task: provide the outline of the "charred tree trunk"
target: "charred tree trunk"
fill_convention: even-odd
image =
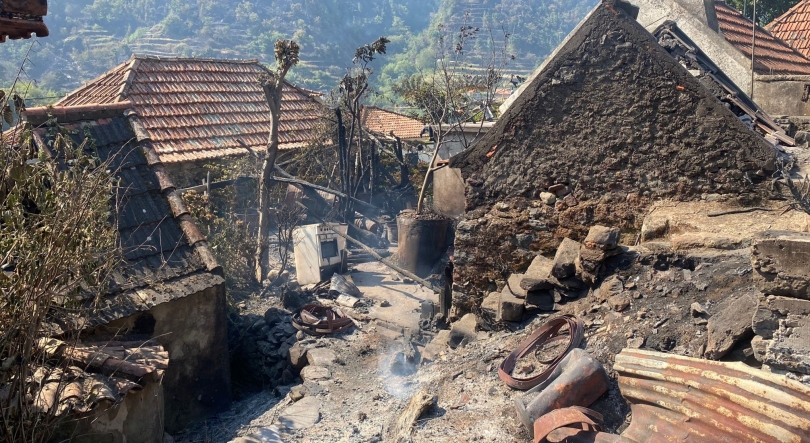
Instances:
[[[274,85],[272,80],[263,84],[265,96],[270,109],[271,129],[259,183],[259,212],[257,248],[255,253],[256,271],[256,278],[258,282],[263,282],[269,271],[268,257],[270,225],[269,215],[270,193],[273,182],[273,172],[278,151],[279,139],[278,133],[281,95],[283,87],[283,80],[277,80]]]

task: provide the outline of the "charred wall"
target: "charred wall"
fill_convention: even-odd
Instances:
[[[495,125],[475,146],[451,160],[451,167],[460,168],[465,182],[466,209],[459,224],[455,242],[456,300],[463,310],[481,298],[504,274],[524,269],[536,253],[551,253],[565,236],[580,240],[594,223],[620,227],[629,234],[639,229],[646,209],[655,198],[691,199],[707,194],[734,194],[745,204],[764,198],[764,187],[756,185],[771,174],[774,152],[769,143],[749,129],[657,44],[653,37],[624,12],[621,3],[610,1],[600,4],[573,33]]]

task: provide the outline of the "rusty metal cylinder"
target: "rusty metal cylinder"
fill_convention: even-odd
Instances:
[[[448,246],[448,229],[452,220],[444,219],[416,219],[412,213],[399,215],[397,219],[398,249],[397,255],[400,266],[409,271],[421,277],[429,275],[433,267],[445,252]]]
[[[520,419],[533,438],[534,424],[536,420],[552,410],[574,406],[587,407],[607,391],[609,380],[607,374],[600,362],[581,349],[575,348],[564,358],[545,382],[528,391],[524,399],[515,398],[515,405]]]

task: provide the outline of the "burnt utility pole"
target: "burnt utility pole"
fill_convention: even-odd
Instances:
[[[751,80],[750,97],[753,101],[754,97],[755,68],[755,59],[756,37],[756,0],[753,0],[752,19],[752,43],[751,66]]]

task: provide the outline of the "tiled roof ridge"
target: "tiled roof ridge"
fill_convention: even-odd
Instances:
[[[121,70],[130,70],[133,60],[131,59],[118,65],[95,78],[84,83],[79,87],[68,93],[53,105],[57,106],[69,99],[79,94],[84,90],[91,86],[96,84],[103,80],[120,74]],[[123,97],[119,95],[116,101],[122,101]]]
[[[257,58],[249,59],[227,59],[211,58],[189,57],[166,57],[141,54],[133,54],[130,60],[142,60],[168,62],[198,62],[215,63],[238,64],[261,64]]]
[[[92,120],[117,116],[133,106],[129,100],[112,103],[91,104],[68,106],[61,106],[57,105],[29,108],[24,111],[26,118],[32,125],[37,126],[45,122],[51,116],[55,117],[64,123],[86,120]]]
[[[776,18],[768,24],[763,27],[769,31],[774,27],[778,25],[787,20],[791,16],[795,14],[798,9],[810,2],[807,0],[801,0],[794,5],[782,14]]]
[[[209,272],[222,275],[223,270],[208,245],[206,237],[200,232],[186,206],[181,194],[173,183],[162,162],[152,146],[150,137],[139,120],[135,111],[130,110],[125,113],[149,167],[157,176],[161,192],[168,202],[173,215],[184,234],[189,244],[197,254]]]

